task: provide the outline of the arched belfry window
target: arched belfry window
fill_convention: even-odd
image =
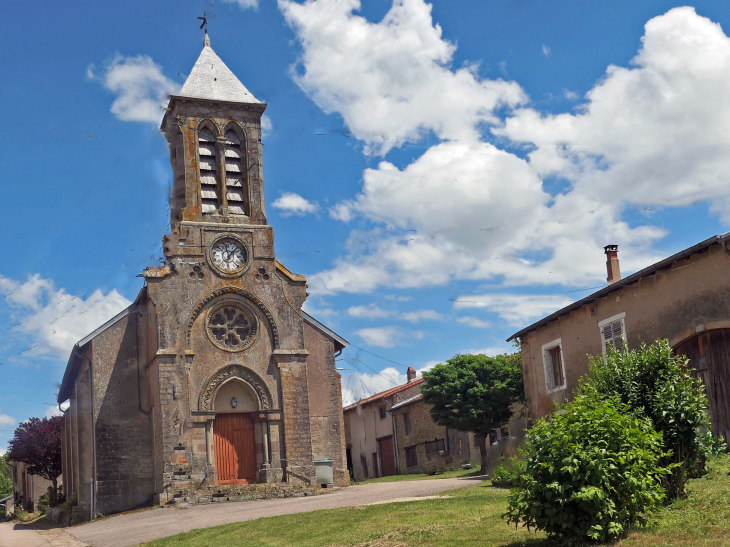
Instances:
[[[238,134],[233,130],[228,130],[225,135],[226,146],[225,153],[225,176],[226,194],[229,212],[232,214],[245,215],[243,173],[243,158],[241,140]]]
[[[212,131],[204,127],[199,130],[198,135],[198,149],[201,187],[202,209],[203,213],[214,213],[218,210],[219,202],[218,189],[216,177],[216,160],[215,137]]]

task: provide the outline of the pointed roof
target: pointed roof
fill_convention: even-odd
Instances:
[[[231,102],[254,103],[261,103],[245,87],[210,47],[210,41],[206,30],[203,49],[181,90],[178,96]]]

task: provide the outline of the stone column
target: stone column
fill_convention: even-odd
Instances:
[[[79,374],[79,378],[75,383],[77,420],[78,428],[78,466],[79,472],[77,496],[79,504],[88,507],[85,511],[88,516],[90,509],[93,483],[92,462],[92,444],[91,403],[88,369]]]
[[[273,356],[279,368],[281,383],[281,405],[284,434],[283,440],[285,457],[291,472],[287,474],[287,481],[313,483],[314,477],[311,435],[311,431],[306,362],[308,351],[303,350],[274,350]]]

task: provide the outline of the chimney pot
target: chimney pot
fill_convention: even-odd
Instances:
[[[604,246],[604,251],[606,255],[607,281],[610,285],[622,279],[621,278],[618,255],[618,245],[613,244]]]
[[[407,372],[407,383],[409,383],[413,381],[416,377],[416,371],[414,367],[408,367]]]

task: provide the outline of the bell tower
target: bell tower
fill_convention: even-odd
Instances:
[[[254,97],[214,52],[206,31],[203,49],[178,95],[171,95],[161,127],[170,147],[170,159],[173,171],[173,181],[170,199],[171,228],[174,234],[178,230],[181,222],[198,222],[237,225],[266,225],[262,173],[261,146],[261,117],[267,105]]]

